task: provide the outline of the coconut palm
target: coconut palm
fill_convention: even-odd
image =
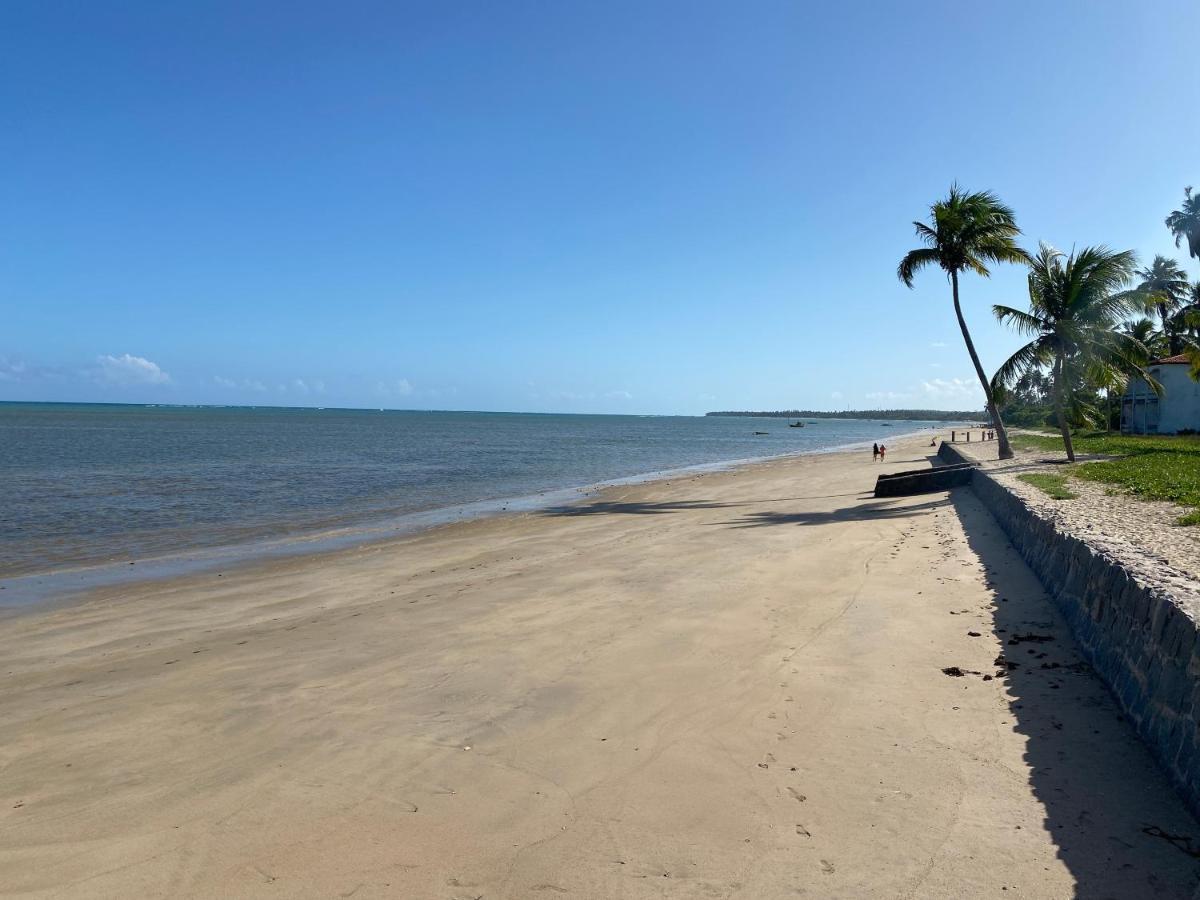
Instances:
[[[1030,307],[1028,312],[1001,305],[994,306],[995,317],[1033,338],[1002,365],[992,380],[996,388],[1011,384],[1029,369],[1050,368],[1052,383],[1051,399],[1069,461],[1076,460],[1069,426],[1072,421],[1096,421],[1098,414],[1085,397],[1098,388],[1112,390],[1131,376],[1142,376],[1158,392],[1161,388],[1144,369],[1149,352],[1143,342],[1119,329],[1118,322],[1137,309],[1142,300],[1138,293],[1123,290],[1133,276],[1136,259],[1132,251],[1116,252],[1102,246],[1086,248],[1068,255],[1044,243],[1030,264],[1028,283]]]
[[[912,289],[915,273],[928,266],[936,265],[945,271],[951,284],[954,309],[965,344],[985,395],[988,410],[997,432],[999,459],[1009,459],[1013,455],[990,382],[985,375],[962,312],[959,293],[959,274],[967,270],[989,277],[988,263],[1029,263],[1029,255],[1015,243],[1020,232],[1013,211],[990,192],[968,192],[955,185],[951,186],[948,197],[933,204],[930,209],[930,224],[914,222],[917,235],[926,246],[911,250],[899,263],[897,275],[906,286]]]
[[[1165,223],[1175,237],[1175,246],[1179,246],[1182,239],[1187,238],[1190,256],[1200,259],[1200,195],[1193,195],[1192,187],[1185,187],[1185,200],[1180,209],[1174,211],[1166,218]]]
[[[1189,285],[1184,304],[1173,318],[1173,323],[1176,333],[1185,336],[1189,344],[1196,345],[1200,340],[1200,280]]]
[[[1137,290],[1144,295],[1144,307],[1146,312],[1157,312],[1163,332],[1167,339],[1169,355],[1181,352],[1182,346],[1173,317],[1187,302],[1190,288],[1186,273],[1175,260],[1157,254],[1151,266],[1139,270],[1134,274],[1142,280]]]
[[[1189,285],[1184,304],[1171,318],[1172,331],[1176,338],[1177,347],[1171,355],[1182,352],[1187,355],[1191,364],[1190,374],[1193,380],[1200,381],[1200,280]]]
[[[1122,327],[1122,332],[1139,341],[1147,350],[1145,362],[1167,355],[1168,346],[1165,335],[1157,329],[1154,321],[1146,316],[1138,319],[1126,322]]]

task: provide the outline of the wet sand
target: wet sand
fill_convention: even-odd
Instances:
[[[11,617],[0,626],[0,895],[30,897],[1054,897],[1191,897],[1200,874],[1200,831],[1086,666],[1037,583],[968,490],[878,502],[868,496],[876,474],[925,464],[923,441],[904,441],[881,467],[860,452],[775,461],[728,472],[607,490],[574,506],[444,527],[384,544],[101,592],[81,605]]]

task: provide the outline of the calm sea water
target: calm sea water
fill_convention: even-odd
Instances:
[[[496,498],[514,497],[684,467],[837,447],[887,438],[931,424],[824,420],[801,429],[777,419],[606,416],[294,409],[157,407],[0,403],[0,578],[320,532]]]

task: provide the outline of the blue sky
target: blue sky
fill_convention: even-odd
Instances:
[[[470,3],[339,2],[64,3],[13,0],[0,15],[0,399],[260,404],[689,414],[716,408],[975,407],[981,402],[941,276],[929,271],[910,292],[895,280],[896,261],[914,244],[911,224],[952,182],[994,190],[1015,208],[1030,243],[1095,244],[1186,258],[1161,223],[1200,175],[1194,48],[1200,12],[1197,2],[815,3],[740,2]],[[991,321],[990,303],[1024,303],[1023,274],[1012,268],[964,284],[966,313],[989,371],[1018,343]]]

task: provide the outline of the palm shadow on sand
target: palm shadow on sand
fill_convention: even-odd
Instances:
[[[656,515],[704,510],[733,508],[772,503],[794,502],[813,499],[827,499],[852,496],[863,497],[858,491],[843,494],[821,495],[806,497],[785,497],[762,500],[749,500],[733,502],[724,502],[708,500],[650,501],[632,501],[628,502],[598,501],[549,507],[540,511],[541,515],[553,517],[577,517],[597,515]]]
[[[946,496],[922,502],[897,505],[895,499],[865,502],[830,511],[798,511],[794,512],[766,511],[749,513],[736,520],[718,523],[731,528],[752,528],[774,526],[797,525],[804,526],[821,525],[841,522],[898,518],[929,514],[935,509],[945,506],[950,502]]]
[[[682,500],[680,501],[654,502],[646,501],[622,502],[601,501],[551,507],[541,511],[541,515],[556,517],[573,517],[597,515],[656,515],[710,509],[717,509],[741,505],[739,504],[697,500]]]

